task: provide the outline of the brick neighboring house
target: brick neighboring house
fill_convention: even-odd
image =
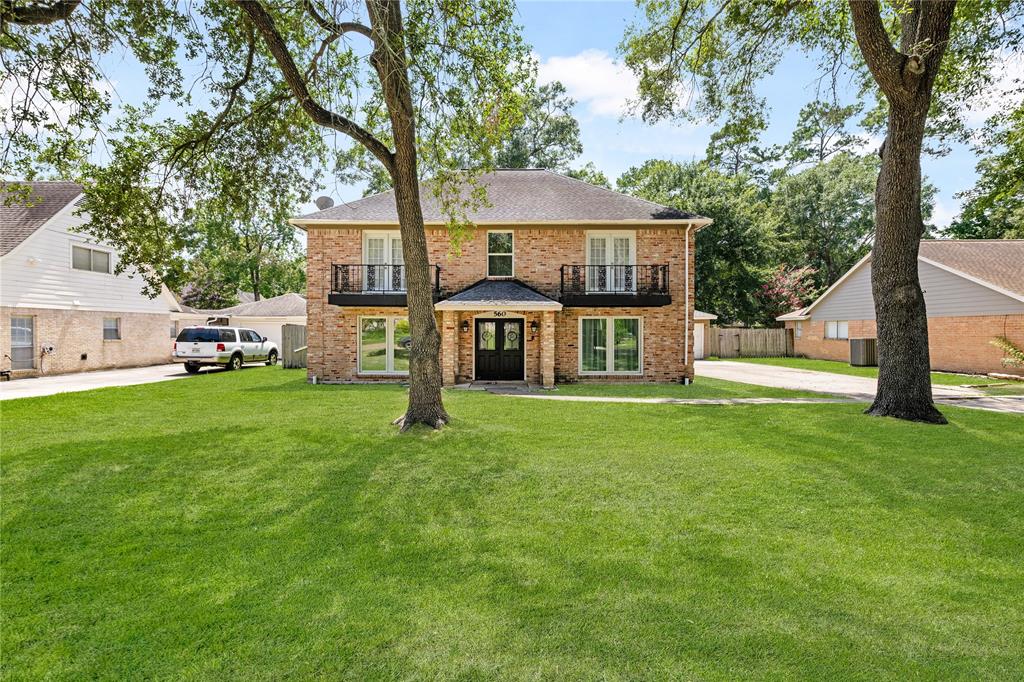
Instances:
[[[458,255],[451,255],[446,222],[428,188],[422,194],[430,260],[434,269],[437,320],[442,336],[442,371],[446,386],[476,380],[522,380],[543,385],[587,379],[626,381],[687,381],[693,378],[695,232],[712,221],[701,216],[661,206],[544,170],[499,170],[485,176],[489,204],[471,216],[475,227]],[[400,381],[407,374],[409,337],[399,228],[392,191],[296,218],[292,222],[307,231],[308,373],[319,381]]]
[[[12,378],[119,367],[139,366],[170,362],[171,342],[170,310],[175,304],[172,295],[166,289],[154,300],[142,294],[142,278],[130,272],[114,275],[118,256],[115,250],[75,231],[87,220],[75,213],[82,196],[82,186],[69,182],[29,182],[30,201],[0,207],[0,368],[11,371]]]
[[[961,372],[999,372],[1024,373],[1024,370],[1007,368],[1003,363],[1005,353],[990,343],[996,336],[1004,336],[1019,347],[1024,347],[1024,240],[922,240],[918,260],[919,275],[927,307],[931,366],[934,370]],[[797,355],[813,358],[849,361],[849,338],[874,338],[876,334],[874,305],[871,290],[871,254],[859,262],[811,305],[776,318],[794,331],[794,348]]]

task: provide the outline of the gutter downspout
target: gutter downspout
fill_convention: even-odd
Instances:
[[[691,316],[690,307],[690,260],[689,256],[690,244],[690,231],[693,226],[692,222],[687,224],[685,232],[685,262],[684,269],[685,275],[684,282],[685,292],[684,296],[685,306],[684,316],[685,320],[684,349],[684,367],[689,366],[689,350],[691,329],[690,328],[690,320]],[[684,385],[689,385],[692,380],[688,377],[684,377]]]

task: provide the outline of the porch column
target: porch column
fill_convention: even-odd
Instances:
[[[455,385],[457,354],[458,356],[457,335],[457,326],[456,311],[443,311],[442,316],[441,363],[443,385],[450,386]]]
[[[547,388],[554,388],[555,378],[555,311],[543,311],[542,316],[541,343],[541,373],[542,385]]]

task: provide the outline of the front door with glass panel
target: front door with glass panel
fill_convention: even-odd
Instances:
[[[524,380],[523,319],[477,319],[475,329],[476,351],[476,368],[475,377],[479,380]]]
[[[621,234],[588,234],[588,264],[586,282],[588,292],[635,292],[635,260],[634,237],[630,232]]]
[[[364,290],[376,292],[405,291],[405,274],[401,238],[399,232],[366,232],[364,245],[365,255]]]

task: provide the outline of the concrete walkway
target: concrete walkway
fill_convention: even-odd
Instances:
[[[188,376],[181,364],[167,364],[137,368],[106,370],[22,379],[0,382],[0,400],[53,395],[58,393],[82,391],[100,388],[143,384],[183,378]]]
[[[876,379],[754,363],[723,361],[695,361],[695,373],[699,376],[763,386],[824,393],[864,401],[872,401],[876,391]],[[1024,414],[1024,397],[1002,397],[988,396],[976,389],[954,386],[932,385],[935,403],[1003,412]]]

